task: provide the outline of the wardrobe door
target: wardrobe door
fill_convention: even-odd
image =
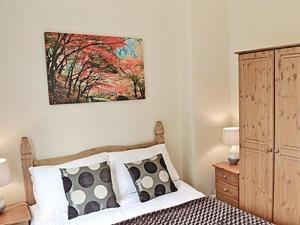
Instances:
[[[273,202],[273,163],[274,131],[274,50],[254,53],[239,55],[239,77],[240,99],[240,190],[240,208],[246,211],[268,220],[272,220]]]
[[[276,224],[293,225],[300,225],[300,47],[295,48],[292,48],[276,50],[275,71],[275,155],[275,173],[274,196],[274,221]]]

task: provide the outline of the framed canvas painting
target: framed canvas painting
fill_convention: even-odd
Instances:
[[[145,83],[143,58],[142,39],[137,38],[104,36],[50,32],[44,32],[45,44],[47,75],[49,99],[50,105],[57,104],[81,103],[92,102],[101,102],[145,99]]]

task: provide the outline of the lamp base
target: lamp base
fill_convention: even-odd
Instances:
[[[230,150],[228,156],[228,160],[231,165],[236,165],[239,161],[239,147],[237,145],[233,145]]]
[[[3,197],[0,192],[0,214],[4,211],[5,207],[5,202]]]
[[[234,159],[228,158],[229,163],[232,165],[237,165],[239,161],[239,159]]]

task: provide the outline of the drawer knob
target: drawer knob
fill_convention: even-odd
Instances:
[[[229,190],[226,188],[224,188],[223,191],[226,192]]]
[[[224,177],[222,178],[227,179],[227,176],[225,175],[222,176]]]

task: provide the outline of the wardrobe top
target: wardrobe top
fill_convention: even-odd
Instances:
[[[244,54],[258,52],[272,50],[287,48],[296,47],[300,47],[300,43],[296,44],[283,45],[271,47],[261,48],[251,50],[247,50],[235,52],[235,54],[240,54],[238,55]]]

